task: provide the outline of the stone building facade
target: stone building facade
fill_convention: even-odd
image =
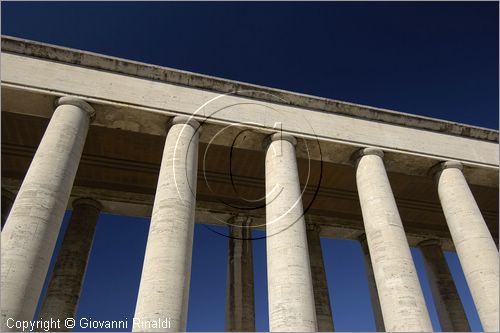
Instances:
[[[456,251],[485,331],[499,331],[498,176],[499,156],[497,131],[242,83],[4,36],[1,57],[2,103],[2,161],[1,330],[8,330],[7,319],[33,320],[65,211],[72,208],[72,215],[39,316],[65,319],[75,315],[95,228],[100,212],[151,218],[135,316],[144,320],[170,319],[169,331],[184,331],[186,327],[194,223],[227,225],[230,231],[226,317],[227,331],[255,331],[251,229],[266,230],[270,331],[334,331],[320,241],[320,236],[359,240],[363,250],[378,331],[433,331],[409,247],[418,245],[424,257],[430,285],[443,331],[466,331],[471,330],[442,250]]]

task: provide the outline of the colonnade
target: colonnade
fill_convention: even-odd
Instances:
[[[10,211],[1,235],[1,330],[7,330],[7,318],[32,321],[68,202],[89,126],[95,113],[94,109],[84,101],[73,97],[63,97],[57,100],[56,108]],[[296,137],[281,133],[268,136],[265,143],[266,231],[269,313],[270,331],[330,331],[334,329],[323,261],[318,227],[305,222],[295,153]],[[170,319],[170,331],[186,331],[192,253],[200,124],[193,119],[177,116],[170,121],[164,148],[135,313],[135,317],[145,320]],[[391,331],[432,331],[431,323],[406,236],[383,162],[384,152],[374,148],[362,148],[353,155],[365,234],[359,241],[363,250],[377,329]],[[442,207],[454,244],[483,327],[487,331],[499,331],[499,260],[498,251],[466,181],[460,162],[444,161],[432,169]],[[75,313],[97,219],[102,206],[94,199],[82,198],[73,203],[74,209],[41,310],[41,315],[64,318]],[[237,216],[230,224],[226,330],[255,330],[255,319],[250,221]],[[429,240],[418,244],[424,256],[433,296],[443,330],[469,330],[467,319],[438,241]]]

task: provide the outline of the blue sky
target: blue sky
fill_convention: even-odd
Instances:
[[[192,3],[63,3],[2,2],[2,34],[10,35],[175,68],[309,94],[491,128],[498,129],[498,3],[443,2],[439,3]],[[99,220],[77,317],[91,317],[98,320],[131,318],[134,311],[149,224],[149,220],[103,214]],[[360,246],[355,242],[323,238],[322,242],[336,329],[340,331],[371,331],[374,326]],[[224,330],[224,316],[227,240],[201,225],[196,225],[189,310],[188,330]],[[268,330],[265,240],[256,240],[254,246],[257,330]],[[455,254],[446,253],[473,331],[482,329]],[[412,250],[435,330],[439,329],[420,253]],[[68,214],[61,232],[67,224]]]

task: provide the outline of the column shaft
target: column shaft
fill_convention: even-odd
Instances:
[[[295,138],[279,134],[273,134],[266,153],[266,216],[268,287],[269,313],[269,321],[270,331],[317,331],[314,297],[305,225],[295,150]]]
[[[470,327],[462,304],[452,276],[447,264],[443,251],[438,240],[427,240],[420,243],[419,247],[423,255],[427,274],[442,331],[447,332],[454,332],[452,331],[465,332],[470,331]]]
[[[4,226],[11,209],[15,198],[15,195],[11,192],[7,190],[2,188],[1,191],[2,191],[1,198],[1,228],[3,229]]]
[[[86,102],[70,97],[63,97],[58,100],[58,105],[50,121],[19,191],[1,235],[1,330],[11,330],[6,327],[6,321],[9,317],[18,320],[32,320],[46,275],[66,208],[83,149],[93,110]]]
[[[100,203],[92,199],[83,198],[73,201],[73,212],[55,264],[54,268],[39,315],[40,320],[53,318],[55,320],[60,319],[62,323],[68,318],[74,318],[75,316],[86,269],[96,226],[101,208]],[[62,324],[60,329],[54,329],[54,331],[71,331]]]
[[[365,268],[367,273],[367,277],[371,301],[375,323],[376,328],[377,332],[385,332],[385,328],[377,288],[370,255],[366,239],[366,235],[364,233],[360,238],[360,242],[364,256],[364,260]]]
[[[320,236],[320,227],[318,226],[309,224],[307,226],[307,240],[310,259],[315,304],[318,332],[334,332],[334,327],[330,299],[323,259]]]
[[[138,297],[135,313],[135,317],[142,320],[155,321],[168,319],[170,324],[160,329],[134,326],[133,331],[186,331],[193,240],[198,154],[198,123],[183,117],[175,117],[166,139],[153,209]]]
[[[252,236],[250,223],[251,219],[243,217],[237,217],[229,221],[229,236],[228,267],[227,284],[226,315],[225,330],[230,332],[239,331],[255,331],[254,281],[253,270]]]
[[[463,175],[461,163],[449,161],[439,165],[436,176],[439,197],[456,250],[484,330],[499,332],[499,254],[494,242],[475,200]]]
[[[382,159],[383,154],[381,150],[367,148],[358,152],[360,157],[357,162],[356,179],[367,240],[386,330],[391,331],[432,331],[431,323],[408,243]]]

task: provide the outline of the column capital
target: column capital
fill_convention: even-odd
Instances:
[[[95,120],[96,113],[95,109],[88,103],[82,99],[72,96],[64,96],[57,99],[56,98],[55,105],[56,109],[58,106],[65,105],[72,105],[77,107],[87,112],[91,121]]]
[[[297,145],[297,139],[292,135],[286,133],[278,132],[277,133],[273,133],[266,136],[263,141],[263,145],[264,149],[267,149],[271,143],[272,142],[282,140],[290,142],[294,147]]]
[[[367,234],[363,233],[359,235],[358,238],[357,238],[361,246],[363,253],[367,254],[367,253],[369,254],[368,242],[367,241],[366,235]]]
[[[357,237],[358,241],[362,243],[367,241],[366,235],[367,234],[363,233],[361,234]]]
[[[309,231],[314,231],[318,233],[322,232],[321,231],[321,227],[320,225],[309,222],[306,222],[306,230]]]
[[[356,151],[352,154],[350,159],[352,164],[357,167],[357,164],[361,157],[369,155],[374,155],[378,156],[383,159],[384,155],[384,153],[381,149],[372,147],[368,147],[366,148],[362,148]]]
[[[188,125],[192,127],[194,129],[201,132],[201,126],[200,124],[195,118],[186,116],[176,116],[169,118],[166,124],[166,133],[172,126],[177,125]]]
[[[422,241],[417,244],[417,246],[421,248],[424,247],[428,246],[432,246],[436,245],[440,247],[442,246],[442,244],[440,240],[435,238],[431,238],[433,239],[427,239]]]
[[[248,227],[251,225],[252,221],[253,220],[249,217],[244,215],[235,215],[228,219],[227,223],[231,226],[244,227]]]
[[[98,201],[92,198],[87,198],[81,197],[83,198],[78,198],[73,201],[72,203],[72,207],[75,208],[78,206],[83,205],[88,205],[94,207],[98,210],[101,211],[103,207],[101,203]]]
[[[456,168],[460,170],[463,170],[463,165],[460,161],[451,160],[447,161],[441,162],[437,164],[430,168],[428,174],[432,176],[436,175],[437,173],[450,168]]]

